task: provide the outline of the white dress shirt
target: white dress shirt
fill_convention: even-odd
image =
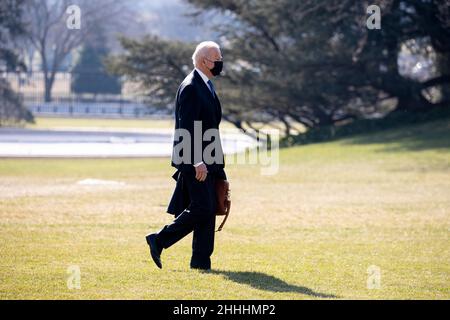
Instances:
[[[208,83],[209,79],[202,71],[197,68],[194,69],[199,73],[199,74],[207,86],[209,87]]]

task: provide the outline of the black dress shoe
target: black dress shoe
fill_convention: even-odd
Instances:
[[[193,270],[196,270],[203,273],[204,271],[204,273],[208,273],[211,272],[211,268],[203,267],[191,267],[193,266],[189,267]]]
[[[150,248],[150,254],[153,260],[158,267],[158,268],[162,269],[162,265],[160,256],[163,249],[159,247],[157,243],[157,235],[155,234],[150,234],[146,236],[146,240]]]
[[[195,269],[201,271],[209,271],[211,270],[211,266],[208,264],[209,265],[205,265],[193,264],[191,263],[190,267],[191,269]]]

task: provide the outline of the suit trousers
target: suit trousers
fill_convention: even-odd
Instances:
[[[214,248],[215,224],[216,210],[217,206],[216,202],[215,181],[216,178],[214,174],[208,173],[206,180],[202,182],[198,181],[195,177],[195,170],[186,172],[181,171],[179,178],[183,179],[183,190],[187,190],[187,194],[189,198],[188,207],[170,224],[163,227],[157,234],[157,240],[163,249],[167,249],[193,231],[192,250],[192,255],[190,264],[191,268],[207,269],[211,268],[211,258]]]

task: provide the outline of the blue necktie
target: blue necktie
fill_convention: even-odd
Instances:
[[[210,79],[209,81],[208,79],[208,82],[207,82],[211,92],[214,98],[215,98],[216,95],[215,92],[213,84]]]

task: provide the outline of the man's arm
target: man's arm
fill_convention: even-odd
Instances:
[[[180,128],[188,130],[191,136],[191,140],[193,141],[194,133],[194,121],[200,121],[200,107],[198,103],[196,103],[195,94],[194,88],[190,84],[182,89],[178,97],[179,109],[178,119]]]
[[[180,91],[179,100],[179,124],[180,128],[188,130],[190,134],[191,140],[191,161],[188,165],[194,165],[196,174],[196,178],[200,181],[205,181],[207,174],[207,170],[206,166],[203,162],[193,163],[195,158],[194,155],[194,121],[201,121],[200,112],[200,107],[196,100],[194,88],[190,84]]]

